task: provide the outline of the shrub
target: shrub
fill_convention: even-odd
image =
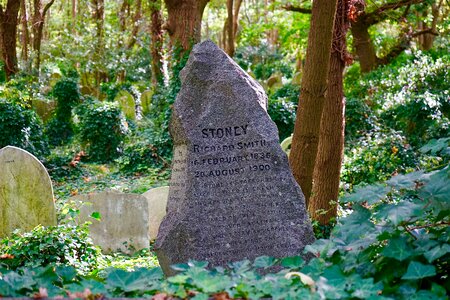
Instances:
[[[80,100],[80,96],[78,84],[74,78],[64,78],[57,82],[53,89],[52,93],[57,101],[57,105],[54,117],[48,122],[46,130],[52,145],[60,145],[66,143],[72,137],[74,132],[72,118],[72,110]]]
[[[284,140],[284,139],[292,134],[294,127],[299,96],[299,87],[292,85],[285,85],[269,96],[268,112],[271,118],[276,124],[278,128],[280,140]]]
[[[43,126],[41,121],[34,111],[26,108],[18,104],[9,102],[0,98],[0,149],[8,145],[15,146],[26,150],[41,158],[44,155],[48,153],[48,148],[47,139],[43,132]]]
[[[87,272],[93,270],[97,264],[97,259],[100,254],[99,250],[92,243],[88,235],[88,223],[80,226],[70,225],[63,225],[47,227],[38,226],[30,232],[26,233],[21,233],[15,232],[10,237],[3,239],[0,249],[0,253],[12,256],[12,259],[4,260],[4,265],[9,269],[13,270],[23,267],[35,268],[50,265],[64,265],[76,267],[81,272]]]
[[[88,156],[91,161],[102,162],[107,162],[112,160],[120,154],[122,145],[128,130],[125,119],[120,109],[113,103],[103,103],[95,100],[91,100],[81,105],[77,111],[80,117],[79,130],[79,138],[81,142],[86,148]]]

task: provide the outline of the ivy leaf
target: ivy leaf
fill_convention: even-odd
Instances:
[[[437,259],[450,252],[450,245],[448,244],[443,244],[445,245],[435,247],[424,254],[425,258],[427,259],[429,263],[431,263]]]
[[[359,203],[366,202],[370,205],[377,203],[380,199],[384,198],[389,191],[389,188],[384,185],[380,184],[376,184],[374,185],[370,185],[362,187],[357,187],[352,194],[348,194],[341,198],[341,201],[344,203],[350,202],[355,203]]]
[[[294,256],[292,257],[286,257],[281,260],[281,265],[286,268],[292,269],[297,268],[299,268],[303,266],[305,262],[300,256]]]
[[[386,182],[388,185],[393,187],[397,189],[411,189],[415,187],[416,181],[421,181],[422,178],[424,174],[423,170],[410,173],[406,174],[405,175],[401,174],[394,176]]]
[[[386,219],[392,222],[396,226],[405,221],[407,221],[417,216],[420,216],[422,212],[422,205],[421,205],[407,201],[404,201],[398,204],[387,204],[381,207],[379,213],[379,219]]]
[[[402,261],[412,256],[414,252],[411,249],[408,245],[405,240],[405,238],[399,237],[400,238],[391,239],[386,247],[383,249],[382,254],[386,257],[388,257],[393,258],[397,260]]]
[[[150,286],[149,281],[144,270],[140,269],[133,272],[127,272],[123,270],[117,269],[110,272],[107,277],[106,281],[107,285],[113,289],[117,288],[125,292],[138,291],[144,291]]]
[[[74,267],[68,266],[57,266],[55,272],[56,270],[56,274],[61,278],[63,282],[69,282],[73,280],[76,277],[77,273],[76,269]]]
[[[448,168],[444,168],[430,176],[429,182],[423,187],[419,190],[419,195],[425,199],[432,201],[432,206],[440,210],[450,210],[450,180],[448,172]]]
[[[435,266],[431,265],[425,265],[419,262],[413,261],[412,260],[408,266],[407,272],[402,277],[402,279],[411,280],[415,280],[436,275],[436,271]]]
[[[257,257],[254,262],[253,265],[255,268],[267,268],[272,266],[276,263],[276,259],[272,257],[266,256],[259,256],[261,257]]]
[[[354,291],[352,294],[353,297],[356,297],[362,299],[366,299],[372,296],[378,295],[378,294],[382,289],[383,288],[381,282],[374,284],[373,279],[374,278],[368,278],[366,279],[362,279],[355,281],[353,287]]]
[[[428,143],[419,149],[421,152],[425,154],[429,152],[433,155],[436,155],[442,151],[447,149],[449,147],[450,139],[450,138],[441,138],[437,140],[433,139]]]

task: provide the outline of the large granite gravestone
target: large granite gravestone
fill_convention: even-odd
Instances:
[[[254,258],[264,255],[279,257],[300,255],[303,248],[315,240],[305,207],[304,197],[289,168],[287,157],[279,145],[277,128],[266,112],[267,98],[262,87],[211,41],[206,41],[194,47],[186,66],[181,73],[182,88],[174,104],[170,131],[174,141],[174,153],[167,212],[160,227],[155,247],[160,264],[166,274],[173,274],[170,265],[187,261],[191,259],[210,262],[210,266],[226,266],[228,262]]]
[[[137,194],[128,194],[111,191],[104,192],[72,197],[72,200],[91,203],[80,208],[80,219],[82,222],[89,221],[93,223],[90,226],[90,236],[95,244],[100,246],[105,253],[119,250],[119,251],[130,254],[137,250],[149,247],[148,228],[148,204],[147,200],[144,196]],[[89,217],[95,212],[99,212],[101,217],[100,221]]]
[[[148,230],[150,240],[156,239],[159,227],[163,218],[166,214],[166,209],[169,191],[169,186],[162,186],[164,187],[159,187],[151,189],[142,195],[147,198],[148,202],[149,232]]]
[[[40,163],[38,159],[28,152],[19,148],[8,146],[0,149],[0,238],[6,236],[16,229],[20,229],[28,231],[39,225],[48,226],[56,225],[57,220],[53,198],[53,192],[50,178],[44,166]]]

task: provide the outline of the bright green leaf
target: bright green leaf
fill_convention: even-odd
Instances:
[[[436,275],[436,271],[435,266],[431,265],[425,265],[419,262],[413,261],[411,261],[408,267],[406,274],[402,276],[402,279],[411,280],[416,280]]]

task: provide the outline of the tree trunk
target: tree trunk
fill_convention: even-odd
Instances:
[[[150,30],[151,32],[151,43],[150,48],[152,60],[151,62],[152,80],[152,86],[156,87],[164,84],[163,69],[162,49],[163,45],[162,17],[161,10],[161,0],[150,0],[151,18]]]
[[[165,26],[169,34],[171,45],[176,47],[181,46],[183,51],[189,51],[194,44],[199,42],[201,37],[201,24],[203,12],[209,0],[165,0],[168,13],[168,20],[166,26]]]
[[[322,113],[325,100],[325,94],[327,87],[327,82],[333,31],[333,26],[336,9],[337,0],[327,1],[313,1],[311,22],[306,57],[306,61],[302,78],[301,91],[294,130],[291,151],[289,159],[295,179],[300,185],[305,196],[306,203],[308,203],[311,194],[313,174],[318,149],[319,133]]]
[[[419,30],[422,31],[429,29],[431,29],[432,33],[427,33],[419,36],[418,38],[419,44],[421,49],[426,51],[432,49],[434,41],[436,36],[435,31],[436,33],[437,22],[439,18],[440,13],[440,9],[443,3],[443,0],[440,0],[439,3],[433,3],[431,7],[432,21],[429,27],[426,21],[423,20],[427,18],[428,12],[426,11],[424,12],[422,18],[419,18]]]
[[[312,218],[323,225],[329,224],[337,215],[337,207],[339,190],[340,176],[344,145],[345,111],[345,100],[343,90],[343,73],[347,59],[346,44],[346,34],[348,27],[348,0],[339,0],[333,33],[333,43],[330,60],[330,67],[328,75],[328,85],[324,107],[322,114],[320,129],[320,136],[316,164],[314,170],[314,179],[313,190],[308,209]]]
[[[104,45],[104,0],[91,0],[91,4],[93,9],[93,18],[96,24],[96,43],[93,56],[93,60],[97,63],[94,69],[96,85],[96,88],[98,88],[105,77],[105,75],[102,71],[99,65],[102,60],[102,52]]]
[[[38,75],[40,68],[40,63],[41,45],[43,37],[43,31],[45,22],[45,18],[48,11],[55,1],[56,0],[52,0],[46,4],[44,8],[42,8],[42,4],[41,0],[34,0],[34,9],[32,29],[33,33],[33,49],[35,52],[36,59],[35,62],[35,68]]]
[[[17,64],[17,53],[16,49],[17,33],[18,17],[20,6],[20,1],[14,0],[8,0],[5,11],[0,4],[0,32],[2,36],[0,40],[2,42],[1,45],[4,65],[7,80],[9,80],[14,73],[15,75],[18,71]]]
[[[243,0],[227,0],[227,18],[224,26],[223,37],[224,48],[226,52],[230,57],[234,56],[235,50],[235,44],[238,26],[239,11]]]
[[[355,49],[356,55],[360,63],[361,71],[362,73],[366,73],[371,71],[376,68],[377,64],[377,58],[375,50],[368,30],[371,25],[366,24],[363,18],[359,18],[354,22],[352,22],[351,30],[353,38],[353,44]]]
[[[21,18],[20,16],[21,24],[21,33],[22,53],[22,59],[27,66],[28,64],[28,46],[30,42],[30,39],[28,27],[28,17],[26,7],[26,0],[20,0],[20,4]]]
[[[141,22],[142,14],[142,0],[136,0],[136,8],[135,13],[133,17],[133,26],[131,34],[130,39],[127,45],[127,48],[130,49],[134,46],[137,40],[137,36],[139,32]]]

